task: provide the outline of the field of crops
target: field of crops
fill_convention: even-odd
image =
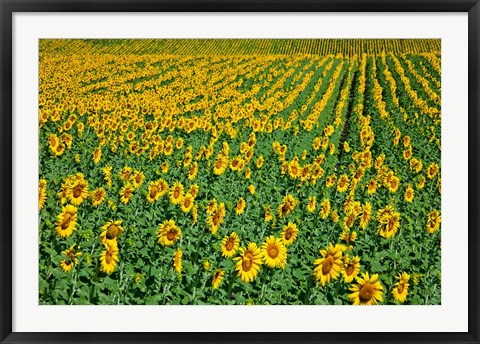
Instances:
[[[441,65],[440,40],[41,40],[39,67],[39,304],[319,304],[441,304]]]

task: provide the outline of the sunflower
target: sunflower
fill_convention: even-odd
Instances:
[[[383,302],[382,290],[383,292],[383,287],[378,281],[378,274],[373,275],[370,277],[367,271],[366,273],[362,274],[362,278],[357,277],[356,280],[357,283],[348,289],[353,292],[347,296],[352,301],[354,305],[375,305],[379,302]]]
[[[48,140],[49,146],[53,154],[54,152],[55,154],[57,146],[60,144],[60,140],[57,136],[56,134],[50,134],[48,138]]]
[[[68,193],[67,196],[72,204],[77,206],[81,204],[88,196],[88,183],[86,180],[82,179],[78,179],[73,182],[73,183],[70,188]]]
[[[283,230],[280,236],[286,246],[291,245],[295,240],[297,236],[299,231],[296,225],[297,224],[291,223],[293,222],[288,222],[288,224],[283,226]]]
[[[297,201],[291,194],[287,194],[287,195],[283,197],[282,203],[278,206],[277,212],[280,218],[282,218],[290,214],[294,209],[297,203]]]
[[[338,181],[337,187],[337,191],[342,193],[346,191],[349,185],[349,179],[347,175],[346,174],[342,174]]]
[[[117,241],[117,239],[124,231],[123,227],[121,225],[122,221],[120,220],[115,221],[111,220],[106,223],[102,228],[103,232],[100,235],[103,244],[105,244],[113,241]]]
[[[124,166],[120,171],[120,177],[125,181],[123,182],[128,182],[129,179],[132,172],[132,168],[128,167],[129,166]]]
[[[191,194],[187,193],[183,198],[181,204],[181,210],[186,213],[190,211],[193,208],[194,204],[194,198]]]
[[[112,166],[107,166],[103,168],[102,167],[102,172],[104,175],[104,179],[107,183],[107,186],[110,188],[112,186],[112,182],[111,175]]]
[[[365,230],[370,220],[372,211],[372,207],[370,202],[366,202],[362,207],[360,214],[360,227]]]
[[[330,200],[328,199],[323,199],[320,205],[320,216],[322,219],[326,219],[327,218],[329,214],[331,209]]]
[[[222,223],[226,214],[225,208],[225,204],[223,202],[219,204],[219,205],[213,212],[212,214],[207,217],[207,223],[210,227],[211,234],[215,234]]]
[[[222,155],[223,156],[218,156],[213,165],[214,166],[214,170],[213,170],[215,175],[222,175],[225,171],[228,166],[228,159],[227,157]]]
[[[211,267],[211,265],[208,259],[206,259],[203,264],[204,268],[205,271],[209,271]]]
[[[398,189],[400,181],[398,177],[394,176],[392,176],[387,184],[387,187],[390,192],[396,192]]]
[[[337,179],[336,175],[331,175],[326,178],[325,183],[327,188],[331,187],[335,185]]]
[[[428,179],[433,179],[436,175],[438,172],[439,168],[438,164],[434,163],[431,163],[427,169],[427,175]]]
[[[316,197],[314,196],[310,196],[308,202],[307,207],[307,211],[310,212],[314,212],[316,207]]]
[[[70,248],[64,251],[62,251],[62,254],[66,256],[69,259],[65,259],[60,262],[60,265],[64,272],[70,272],[76,263],[77,265],[79,261],[78,258],[83,254],[75,249],[76,244],[73,244]]]
[[[192,223],[194,224],[198,223],[198,206],[195,204],[192,208],[191,212],[192,218]]]
[[[41,179],[39,182],[39,210],[40,210],[44,207],[46,200],[46,181],[45,179]]]
[[[198,164],[199,163],[195,162],[189,167],[188,175],[188,179],[190,180],[194,180],[196,177],[198,173]]]
[[[245,171],[245,177],[246,179],[250,179],[251,177],[251,172],[252,174],[250,167],[248,167]]]
[[[99,163],[101,158],[102,152],[100,147],[96,147],[98,148],[95,148],[92,154],[92,157],[95,164],[97,164]]]
[[[378,227],[380,235],[385,238],[388,239],[395,235],[398,230],[400,226],[400,213],[396,212],[394,212],[390,214],[386,214],[380,217],[379,221],[379,225]]]
[[[174,269],[176,273],[180,274],[182,270],[182,255],[183,253],[181,249],[179,248],[174,252],[173,263]]]
[[[376,192],[377,184],[376,180],[375,179],[371,179],[368,184],[367,187],[367,191],[368,195],[371,195],[375,193]]]
[[[213,289],[218,289],[223,280],[224,277],[224,273],[222,269],[216,269],[213,275],[212,281],[212,285]]]
[[[56,225],[56,232],[59,236],[64,237],[69,237],[73,232],[76,228],[77,214],[77,208],[71,205],[67,205],[62,208],[62,212],[58,215]]]
[[[250,242],[247,248],[240,248],[240,256],[233,259],[237,261],[235,269],[239,272],[237,274],[241,279],[243,281],[248,283],[254,280],[258,274],[261,267],[262,261],[262,256],[261,251],[254,242]]]
[[[244,213],[246,205],[246,202],[242,196],[238,201],[235,210],[236,214],[239,215]]]
[[[227,257],[231,257],[235,254],[238,249],[239,245],[239,240],[240,242],[238,235],[234,232],[232,232],[229,236],[225,236],[222,240],[221,245],[222,256]]]
[[[412,202],[414,197],[414,191],[413,189],[409,184],[406,189],[404,199],[408,202]]]
[[[135,170],[135,171],[131,177],[131,182],[133,185],[133,187],[137,189],[138,188],[143,184],[145,177],[143,172]]]
[[[199,188],[198,184],[192,184],[189,189],[187,193],[193,196],[193,198],[196,198],[198,194],[199,190]]]
[[[158,242],[164,245],[165,246],[169,246],[173,245],[176,241],[180,239],[182,233],[181,232],[180,228],[176,225],[174,220],[165,220],[161,225],[160,223],[159,228],[157,234]]]
[[[255,186],[252,184],[250,184],[248,188],[249,191],[252,195],[255,194]]]
[[[170,200],[172,204],[176,205],[181,203],[183,199],[184,195],[184,186],[179,182],[175,182],[173,186],[171,187],[169,195]]]
[[[343,277],[345,282],[347,283],[351,283],[357,276],[360,270],[360,259],[357,255],[351,259],[347,258],[345,262],[344,268],[342,271]]]
[[[337,244],[334,246],[330,243],[328,247],[324,250],[319,250],[322,257],[314,261],[315,267],[314,271],[315,279],[319,282],[321,286],[324,286],[332,280],[336,280],[338,278],[343,266],[342,255],[342,247]]]
[[[152,203],[159,199],[161,196],[161,189],[160,182],[159,180],[157,181],[153,181],[149,184],[146,198],[149,203]],[[167,191],[165,190],[164,189],[165,192],[164,193]]]
[[[440,227],[441,220],[441,216],[438,210],[434,209],[433,211],[429,213],[427,221],[426,228],[427,232],[431,234],[435,233]]]
[[[162,161],[161,168],[162,173],[166,174],[167,172],[168,174],[169,166],[169,165],[167,161],[164,161],[163,163]]]
[[[287,250],[282,238],[276,238],[273,236],[269,236],[266,240],[262,245],[261,250],[263,261],[266,265],[272,268],[285,268],[286,263],[287,259]]]
[[[291,161],[288,165],[288,172],[291,178],[294,179],[298,178],[300,175],[300,168],[297,157],[295,159]]]
[[[410,277],[405,271],[397,276],[398,282],[396,282],[392,291],[392,295],[393,295],[396,301],[403,303],[407,297],[409,284],[408,282]]]
[[[214,197],[207,205],[207,206],[206,210],[207,214],[213,214],[213,213],[217,207],[217,201]]]
[[[62,268],[64,272],[70,272],[72,269],[74,265],[74,263],[72,261],[64,259],[65,260],[60,261],[60,267]]]
[[[339,221],[339,215],[337,210],[333,210],[331,213],[331,217],[333,222],[336,223]]]
[[[127,204],[132,197],[133,196],[134,188],[130,183],[126,183],[122,188],[120,192],[121,199],[120,199],[123,204]]]
[[[112,241],[104,245],[105,249],[101,254],[100,259],[101,265],[101,269],[104,273],[109,274],[113,273],[117,264],[119,260],[119,255],[118,257],[119,252],[118,247],[116,241]]]
[[[343,230],[341,234],[339,239],[345,241],[347,245],[350,243],[354,242],[357,238],[357,232],[353,231],[354,232],[350,232],[349,230]]]
[[[261,157],[260,155],[256,161],[256,166],[259,170],[263,165],[264,161],[264,158],[262,154]]]
[[[423,175],[419,180],[417,186],[419,190],[423,189],[424,185],[425,186],[426,179]]]
[[[104,200],[106,195],[106,192],[104,188],[102,187],[96,189],[91,192],[90,196],[92,200],[92,204],[93,206],[97,206],[101,204]]]

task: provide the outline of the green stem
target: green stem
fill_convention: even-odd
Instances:
[[[236,275],[235,271],[233,271],[232,274],[229,284],[228,290],[227,293],[227,298],[230,299],[232,294],[232,290]]]
[[[266,286],[267,282],[268,268],[265,267],[264,269],[263,276],[263,283],[260,298],[259,302],[261,303],[259,304],[263,304],[264,300]]]

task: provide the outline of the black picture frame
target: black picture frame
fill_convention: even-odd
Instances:
[[[294,343],[311,342],[392,342],[425,343],[429,342],[460,343],[479,343],[479,276],[480,244],[478,231],[479,225],[479,163],[479,71],[479,22],[480,6],[478,0],[457,1],[449,0],[396,1],[374,0],[359,1],[343,0],[286,0],[240,0],[228,1],[206,0],[193,1],[155,0],[132,1],[124,0],[81,1],[35,0],[26,1],[0,0],[1,35],[0,48],[0,102],[1,106],[0,121],[0,160],[2,165],[0,183],[0,343],[36,343],[40,342],[57,343],[108,343],[233,342],[290,342]],[[469,261],[468,272],[468,332],[456,333],[347,333],[231,333],[227,335],[220,333],[26,333],[12,331],[12,236],[13,232],[12,211],[12,178],[14,174],[12,162],[12,19],[14,12],[180,12],[184,11],[195,12],[462,12],[468,12],[468,172],[471,177],[468,183],[468,257]]]

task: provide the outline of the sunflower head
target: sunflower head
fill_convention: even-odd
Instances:
[[[342,257],[343,251],[342,247],[338,244],[334,246],[331,244],[325,249],[320,251],[321,257],[314,262],[315,266],[314,273],[316,280],[321,284],[319,285],[324,286],[332,280],[335,280],[339,277],[340,273],[343,268],[343,264]]]
[[[262,255],[264,263],[268,266],[272,268],[284,268],[286,264],[287,256],[287,251],[286,247],[283,242],[281,238],[276,238],[273,236],[269,236],[266,240],[262,245]]]
[[[373,275],[370,277],[367,271],[366,273],[362,273],[362,277],[356,277],[356,284],[349,288],[352,293],[347,296],[352,301],[354,305],[375,305],[383,301],[383,287],[378,280],[378,274]]]
[[[254,242],[250,242],[247,248],[240,248],[240,256],[235,258],[236,262],[236,266],[237,274],[241,279],[243,281],[248,283],[253,281],[259,273],[262,263],[261,251]]]

